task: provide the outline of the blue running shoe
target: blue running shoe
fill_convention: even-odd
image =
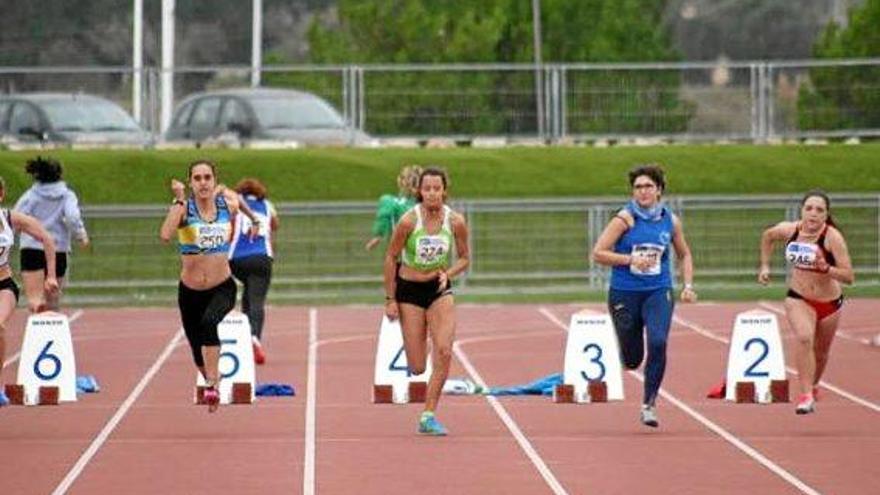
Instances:
[[[0,407],[7,406],[10,404],[10,401],[6,395],[4,390],[0,389]]]
[[[446,436],[448,432],[444,426],[438,421],[434,415],[423,415],[420,421],[418,431],[421,434],[433,436]]]

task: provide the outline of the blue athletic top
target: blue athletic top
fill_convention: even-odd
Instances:
[[[610,286],[612,289],[636,291],[645,291],[673,287],[673,279],[670,260],[671,243],[674,232],[673,214],[668,207],[663,206],[657,218],[648,218],[637,211],[632,203],[623,208],[633,216],[634,224],[621,237],[614,246],[614,252],[627,255],[648,257],[653,263],[643,272],[639,272],[632,266],[623,266],[617,265],[612,267]]]
[[[273,256],[270,222],[275,210],[271,202],[267,198],[259,199],[252,195],[245,195],[244,199],[260,223],[258,234],[252,241],[248,235],[252,222],[246,215],[237,215],[236,227],[232,243],[232,248],[229,254],[230,259],[238,259],[256,255]]]
[[[233,228],[232,223],[232,217],[225,199],[223,195],[219,194],[215,197],[216,217],[213,221],[208,221],[201,218],[197,207],[193,198],[189,198],[186,203],[187,211],[183,220],[177,231],[179,248],[181,255],[228,253],[230,246],[230,241]]]

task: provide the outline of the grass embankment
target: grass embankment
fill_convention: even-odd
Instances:
[[[451,149],[317,149],[264,151],[211,149],[207,150],[96,151],[0,152],[0,174],[7,180],[7,198],[16,198],[31,182],[22,169],[26,158],[41,154],[58,157],[65,165],[65,179],[80,194],[83,204],[126,204],[167,203],[169,179],[185,177],[187,162],[203,156],[219,162],[221,181],[231,185],[244,176],[255,176],[267,182],[274,201],[318,201],[371,200],[394,189],[394,178],[401,165],[409,163],[440,164],[450,171],[453,196],[458,199],[596,196],[627,196],[625,173],[634,164],[656,161],[666,166],[670,194],[749,194],[798,193],[819,186],[833,193],[880,191],[880,143],[853,146],[841,145],[816,146],[682,145],[656,147]]]

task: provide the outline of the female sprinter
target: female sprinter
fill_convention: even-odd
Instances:
[[[846,243],[842,234],[835,226],[830,214],[830,200],[822,190],[814,190],[807,193],[801,201],[800,221],[794,222],[782,222],[763,231],[760,247],[760,267],[758,277],[759,282],[766,285],[770,279],[769,261],[774,243],[785,241],[785,257],[792,269],[784,305],[789,324],[796,337],[795,359],[799,383],[800,393],[796,408],[796,414],[806,414],[814,412],[818,385],[828,361],[830,347],[838,326],[843,302],[841,283],[853,284],[854,274]]]
[[[217,184],[216,165],[209,160],[199,160],[190,164],[188,175],[192,195],[186,199],[184,183],[172,179],[173,201],[159,232],[163,242],[169,242],[173,234],[177,232],[182,267],[178,289],[178,301],[183,325],[196,366],[206,381],[207,386],[204,396],[209,412],[215,412],[219,404],[218,382],[220,377],[218,367],[220,348],[217,326],[234,306],[236,297],[236,288],[227,259],[235,216],[240,208],[251,220],[251,237],[258,231],[260,223],[250,210],[241,205],[237,194]]]
[[[248,317],[251,329],[255,364],[261,365],[265,363],[266,356],[262,343],[262,333],[265,317],[265,302],[271,280],[274,253],[273,246],[273,235],[279,225],[279,219],[276,209],[267,196],[267,187],[254,177],[241,180],[235,187],[236,192],[240,194],[246,204],[260,220],[261,226],[259,234],[254,239],[242,233],[251,228],[247,215],[238,215],[232,247],[229,253],[231,272],[243,284],[242,303],[242,310]]]
[[[420,418],[418,432],[427,435],[446,435],[447,431],[434,415],[450,367],[455,329],[455,315],[451,281],[469,266],[468,230],[463,217],[445,204],[449,182],[446,172],[439,168],[429,167],[422,172],[418,181],[417,204],[405,214],[394,230],[384,261],[385,313],[392,320],[400,317],[408,366],[413,374],[422,374],[426,368],[427,350],[427,337],[431,337],[433,370],[428,385],[425,406]],[[457,255],[455,262],[451,263],[451,251],[454,243]]]
[[[38,296],[28,300],[31,312],[37,312],[42,310],[45,304],[42,297],[42,293],[53,296],[59,291],[59,285],[56,275],[56,260],[55,243],[51,235],[38,220],[25,214],[0,208],[0,363],[4,363],[5,351],[5,327],[15,308],[19,297],[19,289],[12,277],[12,271],[9,261],[9,257],[15,243],[14,234],[16,230],[29,235],[37,242],[41,243],[46,272],[44,281]],[[5,394],[2,386],[0,386],[0,406],[8,405],[9,401]],[[5,182],[0,177],[0,203],[5,198]]]
[[[594,245],[592,256],[596,262],[612,267],[608,304],[620,345],[622,362],[628,369],[635,369],[641,364],[644,354],[643,327],[647,329],[647,341],[648,353],[645,368],[644,392],[641,413],[642,424],[656,428],[660,424],[656,412],[656,400],[665,370],[667,341],[674,307],[673,280],[670,258],[670,247],[674,247],[685,283],[680,297],[683,302],[694,302],[697,297],[693,289],[693,264],[690,250],[685,238],[681,222],[662,201],[665,185],[664,172],[658,165],[639,166],[628,173],[633,198],[608,224]]]
[[[33,217],[51,234],[55,243],[56,269],[59,286],[63,288],[69,259],[68,254],[72,252],[71,238],[73,234],[84,249],[89,246],[89,238],[82,217],[77,196],[62,179],[63,167],[59,161],[49,158],[37,157],[26,162],[25,171],[33,177],[35,183],[19,198],[13,210]],[[28,301],[43,301],[49,310],[58,310],[60,290],[50,293],[45,292],[46,265],[42,243],[25,232],[20,237],[20,267],[22,280]]]

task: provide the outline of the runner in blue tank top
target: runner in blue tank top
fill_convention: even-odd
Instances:
[[[255,364],[261,365],[265,363],[266,356],[262,343],[262,333],[265,317],[265,301],[271,280],[274,255],[272,236],[279,226],[279,219],[274,206],[267,196],[267,187],[255,178],[245,178],[238,183],[235,188],[260,222],[257,235],[253,237],[246,235],[251,227],[250,219],[244,215],[238,215],[229,256],[232,273],[244,286],[241,301],[242,310],[248,317],[251,329]]]
[[[672,292],[674,284],[670,258],[670,248],[674,247],[682,272],[684,283],[681,298],[684,303],[696,301],[696,294],[693,289],[693,265],[689,247],[685,239],[681,222],[661,200],[665,187],[664,171],[657,165],[645,165],[629,171],[629,179],[632,190],[632,199],[608,224],[596,242],[591,255],[596,262],[612,267],[608,304],[620,345],[622,362],[628,369],[635,369],[641,364],[645,351],[643,329],[647,328],[647,354],[641,420],[646,426],[657,427],[659,423],[656,412],[656,398],[665,372],[667,340],[672,318],[674,299]]]

